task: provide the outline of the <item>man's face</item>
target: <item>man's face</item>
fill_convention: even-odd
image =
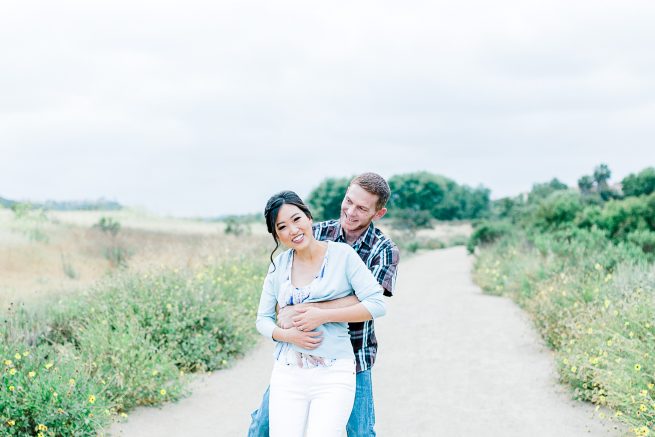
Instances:
[[[364,230],[370,225],[371,221],[381,218],[386,212],[386,207],[376,212],[376,204],[379,196],[369,193],[357,184],[353,184],[348,188],[341,205],[340,223],[342,227],[346,232],[351,233]]]

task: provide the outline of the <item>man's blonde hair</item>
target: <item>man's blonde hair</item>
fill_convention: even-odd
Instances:
[[[383,177],[376,173],[371,172],[367,172],[357,176],[351,180],[349,186],[356,184],[371,194],[378,196],[378,199],[376,205],[376,212],[384,208],[390,196],[390,188],[387,182]]]

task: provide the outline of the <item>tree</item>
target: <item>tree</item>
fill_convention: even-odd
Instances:
[[[584,195],[588,195],[592,193],[594,186],[594,180],[591,176],[587,175],[586,175],[578,179],[578,186],[580,190],[580,192]]]
[[[556,178],[554,178],[550,181],[545,183],[537,183],[533,185],[532,189],[528,195],[528,203],[533,203],[538,201],[547,197],[552,193],[556,191],[568,189],[568,186],[560,181]]]
[[[636,174],[631,174],[625,177],[622,181],[622,189],[625,196],[638,196],[647,195],[655,192],[655,167],[649,167]]]
[[[597,185],[599,193],[608,187],[608,181],[611,176],[611,172],[609,168],[606,164],[601,164],[595,168],[593,174],[593,178]]]
[[[331,219],[335,219],[340,217],[341,204],[347,189],[352,178],[327,178],[320,183],[308,196],[307,202],[311,208],[315,221],[319,221]]]
[[[445,196],[446,188],[446,183],[444,179],[436,175],[426,172],[417,172],[398,175],[391,177],[388,182],[391,190],[391,196],[389,202],[390,217],[399,214],[400,210],[429,211],[434,218],[441,218],[435,217],[435,213],[442,205]]]

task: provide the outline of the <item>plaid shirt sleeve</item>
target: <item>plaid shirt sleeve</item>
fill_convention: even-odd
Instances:
[[[370,262],[369,267],[374,276],[384,289],[384,296],[393,296],[397,274],[397,267],[399,260],[399,251],[395,244],[388,239],[384,244],[384,246],[373,258]]]

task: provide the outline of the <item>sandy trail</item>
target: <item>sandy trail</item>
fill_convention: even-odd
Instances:
[[[401,263],[396,296],[388,300],[388,314],[376,323],[380,352],[373,372],[378,436],[408,436],[458,436],[539,437],[618,436],[622,433],[594,418],[592,406],[570,400],[568,389],[557,383],[552,354],[543,344],[527,316],[511,300],[484,295],[470,279],[472,259],[462,247],[423,253]],[[272,342],[261,341],[249,354],[232,368],[199,378],[193,384],[193,396],[160,408],[142,408],[133,412],[127,422],[113,425],[111,435],[130,437],[169,436],[245,436],[249,424],[251,411],[258,406],[272,368]]]

